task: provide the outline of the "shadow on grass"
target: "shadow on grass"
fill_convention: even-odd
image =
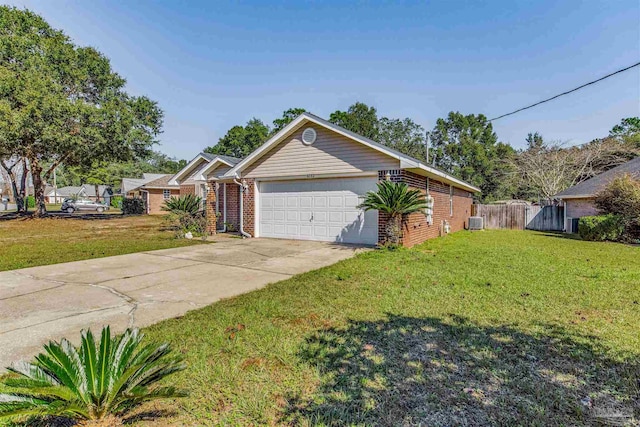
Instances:
[[[75,213],[71,214],[63,212],[48,212],[42,218],[51,218],[69,220],[105,220],[112,219],[135,216],[142,216],[140,215],[123,215],[120,213]],[[24,220],[35,219],[34,212],[29,212],[27,213],[5,213],[7,214],[0,213],[0,221]]]
[[[387,319],[378,321],[351,321],[346,328],[323,330],[308,338],[300,353],[302,359],[320,370],[321,383],[312,396],[290,396],[285,421],[296,424],[327,425],[421,425],[425,426],[478,425],[581,425],[590,424],[635,425],[639,418],[638,383],[639,360],[623,362],[609,358],[603,350],[592,345],[594,338],[571,336],[561,328],[541,325],[544,332],[536,336],[523,333],[513,328],[480,326],[455,315],[447,319],[417,318],[389,315]]]

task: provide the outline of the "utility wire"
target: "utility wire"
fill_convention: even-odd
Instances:
[[[602,77],[598,79],[585,84],[565,92],[559,94],[547,99],[543,100],[531,105],[521,108],[509,113],[501,115],[497,117],[491,119],[488,121],[494,121],[504,117],[512,115],[524,110],[529,109],[541,104],[548,102],[557,98],[571,93],[581,89],[585,87],[596,83],[640,65],[640,62],[639,62],[632,65],[609,74]]]

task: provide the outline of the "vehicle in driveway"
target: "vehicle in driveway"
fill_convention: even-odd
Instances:
[[[105,205],[105,204],[87,199],[81,199],[77,200],[69,199],[65,199],[62,204],[61,209],[63,212],[72,213],[76,211],[94,211],[100,213],[109,210],[109,206]]]

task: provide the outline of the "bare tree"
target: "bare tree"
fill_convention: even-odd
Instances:
[[[537,134],[530,134],[527,140],[529,144],[527,149],[519,152],[513,159],[513,167],[517,172],[521,187],[526,187],[532,190],[542,198],[549,200],[565,189],[625,162],[640,154],[640,150],[634,146],[612,138],[607,138],[596,140],[582,146],[566,147],[557,142],[547,143]]]
[[[13,195],[13,198],[17,206],[17,211],[20,212],[27,211],[28,207],[25,202],[27,180],[28,170],[26,158],[23,158],[14,156],[7,159],[0,158],[0,165],[4,179],[10,183]]]

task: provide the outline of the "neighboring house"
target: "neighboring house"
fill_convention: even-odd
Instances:
[[[168,184],[173,175],[168,174],[147,183],[141,186],[140,190],[146,206],[147,214],[160,214],[167,213],[161,209],[164,203],[172,197],[180,197],[180,186]]]
[[[178,197],[180,194],[180,186],[168,183],[173,176],[169,174],[143,174],[143,178],[139,179],[124,178],[122,182],[121,192],[127,197],[141,197],[145,202],[146,209],[148,214],[163,214],[162,207],[165,201],[169,199],[173,196]]]
[[[121,185],[121,194],[127,197],[141,197],[141,194],[139,190],[140,187],[148,182],[164,177],[167,174],[143,173],[143,178],[123,178]]]
[[[228,156],[211,154],[202,152],[192,160],[169,181],[174,185],[179,185],[181,195],[189,194],[193,194],[204,199],[207,193],[206,186],[208,179],[217,177],[224,174],[242,160],[240,159]]]
[[[563,202],[564,206],[565,224],[565,231],[570,232],[577,232],[576,222],[579,217],[597,215],[598,211],[594,203],[595,195],[616,177],[626,174],[630,174],[633,176],[640,177],[640,156],[628,162],[620,165],[558,193],[555,197]]]
[[[95,185],[89,184],[83,184],[80,186],[68,186],[55,189],[53,188],[48,188],[45,193],[45,198],[47,203],[62,203],[64,199],[71,198],[89,199],[95,201],[97,200]],[[111,194],[107,185],[98,185],[98,194],[100,194],[100,200],[103,201],[108,202]]]
[[[450,175],[369,139],[356,134],[309,113],[303,113],[243,160],[229,158],[202,153],[173,177],[170,183],[181,186],[181,194],[201,191],[207,198],[206,209],[208,214],[218,213],[218,231],[239,230],[247,236],[326,241],[373,245],[384,240],[384,229],[387,218],[376,211],[364,212],[357,208],[367,191],[375,191],[380,180],[389,179],[403,182],[432,196],[434,200],[433,214],[430,223],[423,213],[410,214],[404,226],[403,245],[411,246],[451,231],[464,229],[471,213],[472,197],[479,189]]]

